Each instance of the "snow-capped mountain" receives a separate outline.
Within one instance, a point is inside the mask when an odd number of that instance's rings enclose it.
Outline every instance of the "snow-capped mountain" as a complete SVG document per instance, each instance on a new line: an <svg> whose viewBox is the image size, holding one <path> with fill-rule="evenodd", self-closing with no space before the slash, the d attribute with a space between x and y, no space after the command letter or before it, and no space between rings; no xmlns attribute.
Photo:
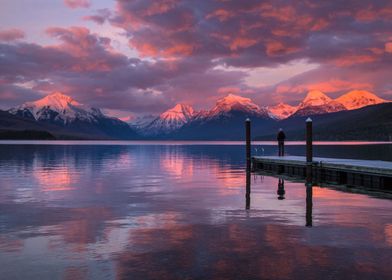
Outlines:
<svg viewBox="0 0 392 280"><path fill-rule="evenodd" d="M254 133L258 134L260 130L267 129L277 122L276 120L270 117L270 114L266 108L256 105L251 99L231 94L218 100L212 110L197 112L192 119L182 127L171 134L171 137L178 139L216 140L227 140L242 139L244 136L244 122L246 118L250 117L252 121L252 128Z"/></svg>
<svg viewBox="0 0 392 280"><path fill-rule="evenodd" d="M269 112L272 117L279 120L288 118L290 116L296 112L297 108L297 106L292 106L288 104L282 103L276 104L278 105L268 107Z"/></svg>
<svg viewBox="0 0 392 280"><path fill-rule="evenodd" d="M302 102L299 105L297 111L293 114L296 116L300 116L315 115L336 112L346 110L346 107L334 100L329 97L320 91L314 90L309 92Z"/></svg>
<svg viewBox="0 0 392 280"><path fill-rule="evenodd" d="M143 128L142 129L143 134L151 135L155 134L168 133L180 128L191 120L195 114L194 109L189 105L181 104L177 104L172 108L166 111Z"/></svg>
<svg viewBox="0 0 392 280"><path fill-rule="evenodd" d="M210 110L199 116L199 119L203 117L209 119L218 117L223 116L228 116L234 111L238 112L242 112L251 115L255 115L259 116L270 117L267 109L263 107L260 107L254 103L251 99L232 94L230 94L222 98L217 101L215 106Z"/></svg>
<svg viewBox="0 0 392 280"><path fill-rule="evenodd" d="M47 121L58 122L65 124L79 120L94 122L99 118L105 117L100 110L95 108L91 108L79 103L70 97L59 92L55 92L39 100L31 102L27 102L20 106L10 109L9 112L16 115L33 118L38 121Z"/></svg>
<svg viewBox="0 0 392 280"><path fill-rule="evenodd" d="M76 138L80 137L97 138L123 138L127 139L136 137L136 133L124 122L116 118L105 116L99 109L89 107L78 102L70 97L59 92L55 92L39 100L25 103L19 106L8 110L11 114L29 119L41 124L49 125L48 129L68 135L77 135Z"/></svg>
<svg viewBox="0 0 392 280"><path fill-rule="evenodd" d="M383 99L368 91L362 90L353 90L343 95L336 99L335 100L341 104L348 110L352 110L361 108L366 106L378 104L388 102L388 101Z"/></svg>
<svg viewBox="0 0 392 280"><path fill-rule="evenodd" d="M158 116L156 115L143 115L145 116L140 116L130 120L125 121L130 125L130 126L137 130L139 130L143 129L153 122L154 120L158 118Z"/></svg>

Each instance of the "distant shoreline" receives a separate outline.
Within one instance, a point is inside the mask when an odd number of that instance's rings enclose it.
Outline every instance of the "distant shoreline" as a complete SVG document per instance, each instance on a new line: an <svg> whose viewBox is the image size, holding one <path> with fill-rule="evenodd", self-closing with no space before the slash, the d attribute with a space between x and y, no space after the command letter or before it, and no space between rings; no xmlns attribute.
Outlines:
<svg viewBox="0 0 392 280"><path fill-rule="evenodd" d="M72 145L169 145L223 145L231 145L240 146L245 145L245 141L232 141L210 140L203 141L195 140L0 140L0 145ZM326 146L335 145L392 145L392 141L358 141L355 140L351 141L314 141L314 145ZM276 141L252 141L252 145L256 147L261 145L270 146L278 145ZM286 145L293 146L299 145L300 146L305 145L305 141L286 141Z"/></svg>

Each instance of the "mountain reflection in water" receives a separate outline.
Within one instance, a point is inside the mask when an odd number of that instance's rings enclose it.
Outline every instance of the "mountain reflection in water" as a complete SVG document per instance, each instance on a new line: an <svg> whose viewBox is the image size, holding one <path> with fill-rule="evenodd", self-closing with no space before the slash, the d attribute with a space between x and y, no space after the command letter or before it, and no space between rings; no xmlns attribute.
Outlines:
<svg viewBox="0 0 392 280"><path fill-rule="evenodd" d="M365 278L386 279L391 277L392 269L389 263L392 256L392 222L390 218L392 201L361 194L338 191L332 188L310 187L282 178L245 174L244 146L188 145L0 145L0 274L6 279L196 279L330 279ZM370 157L377 153L390 157L390 145L370 146L331 147L329 152ZM288 147L288 152L301 153L303 147ZM265 153L274 153L275 147L265 148ZM329 148L323 147L318 153L328 153Z"/></svg>

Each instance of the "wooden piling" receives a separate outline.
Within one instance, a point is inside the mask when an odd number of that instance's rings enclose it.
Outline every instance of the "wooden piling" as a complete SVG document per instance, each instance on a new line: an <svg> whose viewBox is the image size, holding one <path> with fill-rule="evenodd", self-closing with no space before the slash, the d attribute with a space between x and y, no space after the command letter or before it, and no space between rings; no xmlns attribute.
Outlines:
<svg viewBox="0 0 392 280"><path fill-rule="evenodd" d="M250 166L251 158L251 123L249 118L247 118L245 122L246 138L246 159L248 165L248 162Z"/></svg>
<svg viewBox="0 0 392 280"><path fill-rule="evenodd" d="M246 145L246 209L250 209L250 195L251 189L250 185L251 175L251 123L249 118L247 118L245 122Z"/></svg>
<svg viewBox="0 0 392 280"><path fill-rule="evenodd" d="M312 124L312 120L313 119L309 118L306 121L306 172L307 182L312 182L312 171L313 153L313 137Z"/></svg>
<svg viewBox="0 0 392 280"><path fill-rule="evenodd" d="M251 184L251 173L250 169L247 168L246 173L246 208L247 210L250 209L250 200Z"/></svg>
<svg viewBox="0 0 392 280"><path fill-rule="evenodd" d="M313 197L312 189L312 185L307 185L306 188L306 226L308 227L312 227L312 210L313 206L312 195Z"/></svg>
<svg viewBox="0 0 392 280"><path fill-rule="evenodd" d="M312 163L313 159L313 138L312 123L312 119L310 118L309 117L306 121L306 159L307 163Z"/></svg>

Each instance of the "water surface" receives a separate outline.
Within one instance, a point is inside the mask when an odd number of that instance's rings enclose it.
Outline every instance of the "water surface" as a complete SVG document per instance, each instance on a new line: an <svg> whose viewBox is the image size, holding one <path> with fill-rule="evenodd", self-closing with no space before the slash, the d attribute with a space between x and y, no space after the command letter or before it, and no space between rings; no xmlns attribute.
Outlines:
<svg viewBox="0 0 392 280"><path fill-rule="evenodd" d="M244 147L236 143L156 143L80 142L37 142L33 143L15 142L3 142L0 149L0 278L10 279L264 279L389 279L392 274L390 262L392 255L392 200L374 195L357 193L334 188L315 186L308 190L302 183L284 180L284 186L274 177L252 175L250 201L247 209L245 193ZM392 156L392 144L346 144L316 146L316 156L390 160ZM258 142L257 153L276 154L276 147ZM305 148L297 144L288 147L288 154L302 155Z"/></svg>

